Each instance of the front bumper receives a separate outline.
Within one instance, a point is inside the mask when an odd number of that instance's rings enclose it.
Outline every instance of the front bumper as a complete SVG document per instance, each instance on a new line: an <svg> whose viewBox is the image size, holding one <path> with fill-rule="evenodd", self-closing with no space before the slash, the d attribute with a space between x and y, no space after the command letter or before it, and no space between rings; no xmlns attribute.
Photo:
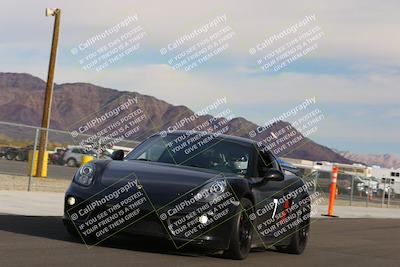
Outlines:
<svg viewBox="0 0 400 267"><path fill-rule="evenodd" d="M224 250L229 247L230 237L233 227L233 221L232 219L239 210L239 208L232 205L229 210L227 215L223 220L207 225L200 230L193 234L188 236L183 232L177 233L171 230L169 226L181 218L184 218L198 207L194 206L187 210L178 212L164 221L160 219L161 210L156 206L149 205L142 208L142 215L139 219L128 222L98 238L93 243L93 239L80 233L79 235L86 244L96 244L115 235L148 236L163 239L170 240L178 250L179 249L188 246L201 247L208 250ZM79 232L79 226L88 222L91 218L96 217L110 207L110 205L105 206L100 209L78 219L72 220L71 215L74 211L74 207L92 197L87 195L87 193L81 194L75 190L68 190L65 196L64 213L63 221L65 226L75 229ZM74 196L76 200L76 205L70 206L67 202L68 196Z"/></svg>

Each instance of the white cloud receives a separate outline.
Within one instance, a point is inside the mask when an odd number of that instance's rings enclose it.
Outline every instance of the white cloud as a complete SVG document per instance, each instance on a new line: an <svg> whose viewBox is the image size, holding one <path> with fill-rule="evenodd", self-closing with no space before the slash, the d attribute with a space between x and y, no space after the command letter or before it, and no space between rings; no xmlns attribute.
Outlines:
<svg viewBox="0 0 400 267"><path fill-rule="evenodd" d="M239 115L253 114L250 120L262 121L264 114L272 114L271 106L291 107L308 97L315 96L321 105L344 104L354 104L354 111L360 105L395 105L400 98L398 87L400 83L400 36L397 32L400 21L398 14L400 1L388 0L383 3L371 0L348 1L344 0L326 2L318 0L294 1L258 1L235 3L227 0L221 1L133 1L128 0L110 1L105 0L76 2L65 0L61 1L47 0L30 1L26 0L4 0L0 8L0 23L7 26L0 28L1 44L0 56L1 60L0 71L28 72L46 78L53 19L44 17L44 7L62 7L60 46L56 77L56 82L88 82L117 89L137 91L154 96L177 105L184 104L196 110L222 96L226 96L229 103ZM199 26L217 15L226 14L230 25L237 33L224 57L232 64L215 69L207 68L207 64L189 73L174 71L162 61L131 66L117 64L99 74L88 73L67 58L69 49L96 33L100 32L132 14L138 14L140 23L148 33L144 49L148 53L156 53L155 60L159 55L157 50L184 33ZM325 32L318 49L306 57L328 62L328 60L345 62L349 65L342 73L330 74L283 72L274 76L259 74L254 57L248 55L248 49L272 34L284 29L308 15L316 14L317 23ZM320 132L322 136L356 138L359 128L369 141L377 137L393 140L400 126L393 126L397 131L389 132L372 124L361 124L356 120L362 116L362 111L340 118L332 118ZM382 120L388 121L398 117L398 109L387 110ZM348 134L341 131L340 127L348 127Z"/></svg>
<svg viewBox="0 0 400 267"><path fill-rule="evenodd" d="M231 52L235 54L247 54L248 49L268 36L285 28L300 20L307 15L315 14L317 18L316 24L320 25L326 34L319 50L312 56L337 58L337 56L348 57L370 58L376 60L384 58L386 62L391 60L393 64L397 64L400 57L398 50L400 43L400 35L396 34L400 23L398 11L400 5L399 1L387 0L384 4L371 0L363 0L351 1L342 0L328 3L318 0L288 1L269 1L261 0L248 3L234 4L230 1L158 1L153 0L139 1L121 0L117 2L104 0L96 1L81 1L78 6L75 2L66 0L54 2L50 0L29 1L25 0L8 0L1 2L4 8L0 9L0 24L9 26L1 28L0 33L6 33L9 39L15 38L21 41L34 40L48 41L47 37L51 32L51 19L44 17L44 7L55 6L62 8L62 36L64 44L71 46L95 33L113 25L127 15L138 14L139 20L151 37L151 44L159 48L184 33L204 23L216 15L226 14L228 18L228 24L234 28L238 36ZM11 10L18 11L18 15Z"/></svg>

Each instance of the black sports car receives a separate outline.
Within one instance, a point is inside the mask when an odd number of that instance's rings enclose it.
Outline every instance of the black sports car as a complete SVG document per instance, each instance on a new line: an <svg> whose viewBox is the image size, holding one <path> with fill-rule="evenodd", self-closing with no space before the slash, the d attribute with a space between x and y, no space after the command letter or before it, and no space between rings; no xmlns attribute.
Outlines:
<svg viewBox="0 0 400 267"><path fill-rule="evenodd" d="M281 167L274 155L258 146L256 142L243 138L219 134L188 131L178 131L170 134L156 134L148 138L125 157L122 151L115 151L112 156L112 160L95 160L81 167L76 173L65 197L64 225L72 235L80 236L86 244L92 245L116 234L131 234L133 239L136 235L170 239L178 250L186 245L200 246L211 252L221 252L229 258L244 259L252 247L276 248L277 250L300 255L306 246L310 220L310 204L312 199L307 190L307 184L299 177Z"/></svg>

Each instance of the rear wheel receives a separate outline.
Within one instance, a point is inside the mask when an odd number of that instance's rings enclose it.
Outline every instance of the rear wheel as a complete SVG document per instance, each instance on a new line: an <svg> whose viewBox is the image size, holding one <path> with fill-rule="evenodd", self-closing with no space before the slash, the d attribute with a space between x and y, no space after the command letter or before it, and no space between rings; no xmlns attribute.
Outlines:
<svg viewBox="0 0 400 267"><path fill-rule="evenodd" d="M250 220L245 212L249 212L253 205L249 199L243 198L241 201L241 210L239 214L232 220L234 220L233 227L230 240L229 248L224 252L224 256L233 259L240 260L246 258L250 252L252 240L252 226Z"/></svg>
<svg viewBox="0 0 400 267"><path fill-rule="evenodd" d="M15 158L15 160L19 161L23 161L27 159L26 158L24 152L21 152L17 153L17 154Z"/></svg>
<svg viewBox="0 0 400 267"><path fill-rule="evenodd" d="M300 219L300 223L295 227L295 232L291 235L291 239L289 245L285 246L277 246L276 249L280 252L292 254L302 254L306 247L308 239L309 232L310 218L310 212L311 210L309 205L308 205L304 207L306 211L306 212L301 213L304 214L296 219ZM303 216L308 216L304 219Z"/></svg>

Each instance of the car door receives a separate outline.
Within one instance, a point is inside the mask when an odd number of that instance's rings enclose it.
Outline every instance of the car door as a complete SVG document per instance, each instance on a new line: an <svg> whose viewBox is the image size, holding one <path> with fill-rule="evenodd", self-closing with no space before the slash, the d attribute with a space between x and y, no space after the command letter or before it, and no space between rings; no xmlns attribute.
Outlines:
<svg viewBox="0 0 400 267"><path fill-rule="evenodd" d="M72 150L73 156L76 160L78 164L79 162L80 164L82 157L83 152L84 154L83 149L79 148L76 148Z"/></svg>
<svg viewBox="0 0 400 267"><path fill-rule="evenodd" d="M285 189L285 184L288 183L285 180L281 181L269 181L262 185L254 186L252 190L255 198L255 226L260 237L262 237L263 241L267 243L272 243L276 241L276 232L280 230L282 223L281 219L279 216L288 204L283 200L283 196L289 192L289 189ZM268 152L257 151L257 154L255 177L252 179L259 180L263 178L268 169L273 168L282 171L280 166L274 156Z"/></svg>

